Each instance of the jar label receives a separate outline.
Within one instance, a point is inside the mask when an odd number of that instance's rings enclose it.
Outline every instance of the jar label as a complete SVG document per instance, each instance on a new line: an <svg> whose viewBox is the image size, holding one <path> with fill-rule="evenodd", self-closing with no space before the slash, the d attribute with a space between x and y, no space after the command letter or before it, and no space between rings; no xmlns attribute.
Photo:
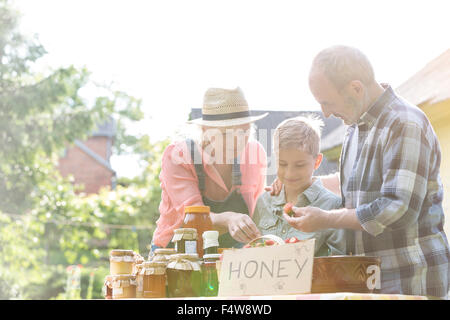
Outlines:
<svg viewBox="0 0 450 320"><path fill-rule="evenodd" d="M197 253L197 241L185 241L185 253L188 254L193 254Z"/></svg>

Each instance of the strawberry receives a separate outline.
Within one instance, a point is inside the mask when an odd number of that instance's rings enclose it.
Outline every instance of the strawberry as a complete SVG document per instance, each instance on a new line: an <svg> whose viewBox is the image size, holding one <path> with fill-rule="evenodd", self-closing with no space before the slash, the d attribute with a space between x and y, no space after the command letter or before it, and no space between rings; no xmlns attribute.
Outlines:
<svg viewBox="0 0 450 320"><path fill-rule="evenodd" d="M299 242L298 237L297 239L294 235L294 237L289 238L285 240L285 243L294 243Z"/></svg>
<svg viewBox="0 0 450 320"><path fill-rule="evenodd" d="M266 245L264 246L271 246L275 244L276 243L272 240L270 239L266 239L264 244Z"/></svg>
<svg viewBox="0 0 450 320"><path fill-rule="evenodd" d="M294 205L292 203L288 202L289 203L286 203L283 209L283 211L287 214L292 217L294 214L293 210L292 209Z"/></svg>

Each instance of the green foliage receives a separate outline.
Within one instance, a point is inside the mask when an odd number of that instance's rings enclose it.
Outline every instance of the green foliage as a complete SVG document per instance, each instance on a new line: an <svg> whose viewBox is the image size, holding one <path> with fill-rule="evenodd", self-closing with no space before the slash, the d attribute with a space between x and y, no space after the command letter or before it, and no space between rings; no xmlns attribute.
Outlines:
<svg viewBox="0 0 450 320"><path fill-rule="evenodd" d="M86 298L90 272L95 271L92 298L102 298L101 290L104 278L108 271L110 250L116 248L132 249L146 256L157 218L161 191L159 186L160 158L167 142L150 143L148 135L136 136L128 133L127 128L130 123L143 119L140 100L106 86L95 86L97 94L91 103L79 93L91 83L89 71L72 66L37 73L34 63L46 53L36 37L27 37L18 32L19 15L11 6L12 1L0 0L0 160L0 299L63 299L67 277L66 266L74 264L83 264L80 296ZM92 131L96 125L111 117L116 121L117 133L113 151L118 154L138 154L145 169L142 176L126 181L126 186L120 184L115 190L104 189L97 195L87 196L78 193L70 178L63 179L55 167L61 151L77 139L84 140Z"/></svg>

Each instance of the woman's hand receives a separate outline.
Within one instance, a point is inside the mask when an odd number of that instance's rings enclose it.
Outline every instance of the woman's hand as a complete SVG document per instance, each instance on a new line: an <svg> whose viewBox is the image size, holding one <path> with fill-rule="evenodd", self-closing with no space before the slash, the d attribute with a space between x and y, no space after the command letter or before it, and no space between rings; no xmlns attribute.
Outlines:
<svg viewBox="0 0 450 320"><path fill-rule="evenodd" d="M278 196L280 193L282 189L282 185L283 186L281 182L277 177L272 184L271 186L267 186L265 187L265 191L269 191L272 196Z"/></svg>
<svg viewBox="0 0 450 320"><path fill-rule="evenodd" d="M256 238L261 236L260 232L253 221L248 215L239 213L232 212L228 212L229 215L228 220L228 231L233 238L238 241L243 243L247 243Z"/></svg>

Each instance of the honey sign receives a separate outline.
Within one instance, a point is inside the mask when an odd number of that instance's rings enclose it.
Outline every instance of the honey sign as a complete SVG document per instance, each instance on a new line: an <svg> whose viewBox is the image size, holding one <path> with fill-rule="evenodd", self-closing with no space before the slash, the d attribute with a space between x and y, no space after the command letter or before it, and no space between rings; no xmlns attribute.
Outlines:
<svg viewBox="0 0 450 320"><path fill-rule="evenodd" d="M294 243L264 247L257 247L234 250L228 250L224 251L220 272L219 287L219 296L264 295L278 295L304 293L310 293L311 290L315 239L310 239Z"/></svg>

